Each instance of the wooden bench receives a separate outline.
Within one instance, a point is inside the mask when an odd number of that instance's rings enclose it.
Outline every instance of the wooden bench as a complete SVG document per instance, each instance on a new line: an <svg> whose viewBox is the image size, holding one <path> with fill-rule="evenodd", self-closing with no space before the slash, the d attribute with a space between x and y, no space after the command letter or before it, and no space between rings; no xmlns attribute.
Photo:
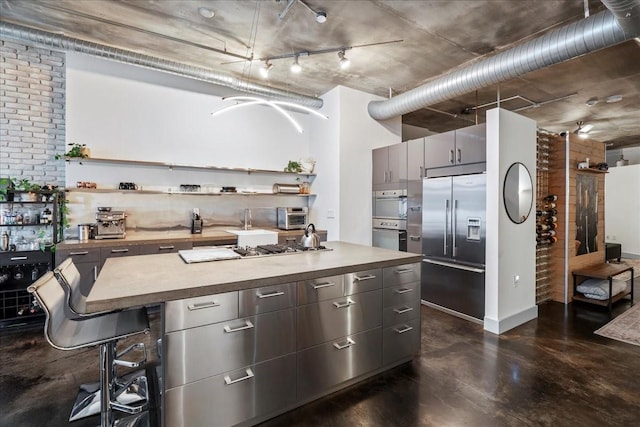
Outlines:
<svg viewBox="0 0 640 427"><path fill-rule="evenodd" d="M610 315L612 312L612 304L629 295L631 304L633 306L634 286L634 268L626 264L612 264L605 263L575 270L572 272L573 278L573 300L580 301L607 307ZM605 279L609 281L609 298L605 300L600 300L586 297L577 291L578 282L577 277L582 277L584 281L588 278ZM612 291L613 276L626 272L631 271L631 279L625 290L613 296L611 295Z"/></svg>

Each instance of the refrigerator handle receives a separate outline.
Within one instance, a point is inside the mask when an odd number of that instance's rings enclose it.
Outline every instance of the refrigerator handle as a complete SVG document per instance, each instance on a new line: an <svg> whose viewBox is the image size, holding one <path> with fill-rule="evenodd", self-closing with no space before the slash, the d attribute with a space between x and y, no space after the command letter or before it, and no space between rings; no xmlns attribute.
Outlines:
<svg viewBox="0 0 640 427"><path fill-rule="evenodd" d="M454 150L452 149L450 150L449 151L449 162L450 164L454 164Z"/></svg>
<svg viewBox="0 0 640 427"><path fill-rule="evenodd" d="M448 229L449 209L449 201L447 198L445 201L445 220L443 234L443 255L447 255L447 241Z"/></svg>
<svg viewBox="0 0 640 427"><path fill-rule="evenodd" d="M452 243L452 257L455 258L456 256L456 245L457 223L457 216L458 200L454 200L453 206L452 233L453 242Z"/></svg>

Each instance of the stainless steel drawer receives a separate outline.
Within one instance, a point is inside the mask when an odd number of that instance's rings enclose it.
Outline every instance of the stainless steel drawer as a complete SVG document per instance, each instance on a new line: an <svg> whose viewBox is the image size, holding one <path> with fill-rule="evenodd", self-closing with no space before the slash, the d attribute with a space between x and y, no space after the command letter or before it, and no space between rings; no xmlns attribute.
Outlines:
<svg viewBox="0 0 640 427"><path fill-rule="evenodd" d="M311 398L324 392L328 389L352 378L359 376L381 367L381 357L382 331L380 327L370 330L338 339L297 353L297 388L299 401Z"/></svg>
<svg viewBox="0 0 640 427"><path fill-rule="evenodd" d="M388 287L383 290L383 306L386 307L394 306L407 303L415 300L420 301L420 282L414 282L405 284Z"/></svg>
<svg viewBox="0 0 640 427"><path fill-rule="evenodd" d="M218 323L166 334L162 344L166 346L165 373L165 388L168 389L216 375L231 370L295 352L295 317L294 308L246 318L230 320Z"/></svg>
<svg viewBox="0 0 640 427"><path fill-rule="evenodd" d="M384 268L383 272L384 280L384 287L390 287L401 284L420 281L421 266L420 263L415 263L411 264L407 264L393 267Z"/></svg>
<svg viewBox="0 0 640 427"><path fill-rule="evenodd" d="M296 400L296 358L294 353L290 355L222 374L217 376L166 391L163 409L164 425L168 427L214 427L235 425L255 417L267 415L294 404Z"/></svg>
<svg viewBox="0 0 640 427"><path fill-rule="evenodd" d="M372 269L351 273L345 274L344 279L344 295L350 295L354 294L382 288L382 284L383 278L382 273L382 269Z"/></svg>
<svg viewBox="0 0 640 427"><path fill-rule="evenodd" d="M288 283L277 285L247 290L239 291L239 316L241 317L294 307L296 303L296 283Z"/></svg>
<svg viewBox="0 0 640 427"><path fill-rule="evenodd" d="M404 358L419 354L420 350L420 318L418 318L383 329L383 365L387 365Z"/></svg>
<svg viewBox="0 0 640 427"><path fill-rule="evenodd" d="M302 349L354 333L377 327L382 325L382 290L375 290L370 292L342 297L335 299L298 307L297 312L298 329L297 334L297 349Z"/></svg>
<svg viewBox="0 0 640 427"><path fill-rule="evenodd" d="M416 298L410 299L405 302L402 302L395 305L388 306L384 306L383 311L383 326L387 327L401 322L405 322L420 317L420 308L421 306L419 296Z"/></svg>
<svg viewBox="0 0 640 427"><path fill-rule="evenodd" d="M298 305L307 304L330 299L337 298L343 295L344 288L343 284L344 280L343 275L334 276L298 282L297 297Z"/></svg>
<svg viewBox="0 0 640 427"><path fill-rule="evenodd" d="M164 315L165 332L170 332L198 326L210 324L238 317L238 292L224 293L173 301L165 302Z"/></svg>
<svg viewBox="0 0 640 427"><path fill-rule="evenodd" d="M169 253L174 253L180 250L187 250L192 248L191 242L171 242L173 243L155 244L144 244L139 246L139 251L140 255L154 254Z"/></svg>

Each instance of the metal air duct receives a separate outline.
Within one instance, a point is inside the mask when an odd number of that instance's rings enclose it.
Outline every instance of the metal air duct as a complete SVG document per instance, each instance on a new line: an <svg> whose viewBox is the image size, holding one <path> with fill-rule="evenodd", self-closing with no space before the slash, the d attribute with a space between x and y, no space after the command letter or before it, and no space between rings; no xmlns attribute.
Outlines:
<svg viewBox="0 0 640 427"><path fill-rule="evenodd" d="M368 109L370 116L377 120L385 120L415 111L433 104L440 102L492 85L507 81L530 72L617 44L637 36L640 32L639 18L635 15L640 14L640 0L601 0L612 11L603 11L578 22L551 31L544 35L500 53L494 56L437 78L423 85L388 100L369 102ZM625 19L624 24L618 22L618 15Z"/></svg>
<svg viewBox="0 0 640 427"><path fill-rule="evenodd" d="M320 109L323 104L322 99L264 86L245 81L230 75L213 71L205 68L187 65L125 50L98 44L4 22L0 22L0 35L16 40L64 50L77 52L139 66L166 72L184 77L195 79L234 89L240 92L259 96L271 99L292 102L311 108Z"/></svg>

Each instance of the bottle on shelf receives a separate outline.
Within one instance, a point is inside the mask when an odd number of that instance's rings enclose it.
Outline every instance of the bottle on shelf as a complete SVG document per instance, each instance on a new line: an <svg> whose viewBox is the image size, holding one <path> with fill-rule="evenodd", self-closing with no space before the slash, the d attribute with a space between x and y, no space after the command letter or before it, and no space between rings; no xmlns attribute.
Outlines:
<svg viewBox="0 0 640 427"><path fill-rule="evenodd" d="M557 237L553 236L549 237L537 237L536 240L538 244L553 244L557 242Z"/></svg>
<svg viewBox="0 0 640 427"><path fill-rule="evenodd" d="M557 224L552 222L553 223L541 223L537 225L537 231L540 232L557 229Z"/></svg>
<svg viewBox="0 0 640 427"><path fill-rule="evenodd" d="M557 206L556 203L552 202L548 203L545 203L544 208L546 210L556 209Z"/></svg>
<svg viewBox="0 0 640 427"><path fill-rule="evenodd" d="M554 237L556 234L555 230L550 230L548 231L542 232L538 232L537 234L539 238L543 238Z"/></svg>
<svg viewBox="0 0 640 427"><path fill-rule="evenodd" d="M546 202L553 202L557 201L558 198L557 195L551 194L547 196L542 199Z"/></svg>
<svg viewBox="0 0 640 427"><path fill-rule="evenodd" d="M546 224L550 224L557 223L557 217L555 216L548 216L541 221L541 222Z"/></svg>

